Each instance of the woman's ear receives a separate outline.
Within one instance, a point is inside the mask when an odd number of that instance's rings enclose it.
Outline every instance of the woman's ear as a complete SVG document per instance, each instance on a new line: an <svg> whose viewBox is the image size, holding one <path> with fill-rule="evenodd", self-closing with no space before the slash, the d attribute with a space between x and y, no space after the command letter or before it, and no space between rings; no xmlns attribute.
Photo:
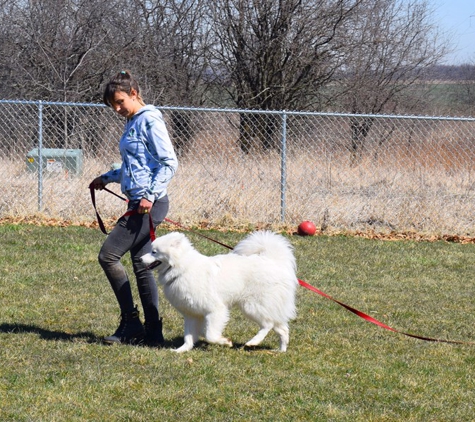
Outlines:
<svg viewBox="0 0 475 422"><path fill-rule="evenodd" d="M133 88L131 88L130 95L129 95L132 100L136 100L138 98L138 94L136 90Z"/></svg>

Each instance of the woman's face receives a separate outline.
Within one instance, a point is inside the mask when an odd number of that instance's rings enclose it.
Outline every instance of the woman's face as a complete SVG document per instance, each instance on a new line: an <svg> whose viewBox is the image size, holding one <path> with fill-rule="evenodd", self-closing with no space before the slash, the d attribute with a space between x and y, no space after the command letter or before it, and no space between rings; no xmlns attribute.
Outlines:
<svg viewBox="0 0 475 422"><path fill-rule="evenodd" d="M122 91L118 91L114 93L113 97L110 101L111 107L121 116L126 118L130 118L141 108L141 104L138 100L136 90L132 90L130 95Z"/></svg>

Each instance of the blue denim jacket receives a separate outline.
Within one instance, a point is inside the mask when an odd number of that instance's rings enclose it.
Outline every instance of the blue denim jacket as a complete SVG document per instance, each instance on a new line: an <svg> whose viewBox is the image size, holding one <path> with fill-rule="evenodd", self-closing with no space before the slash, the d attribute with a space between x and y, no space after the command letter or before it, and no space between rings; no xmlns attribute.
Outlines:
<svg viewBox="0 0 475 422"><path fill-rule="evenodd" d="M167 194L167 187L178 167L178 161L161 112L152 105L145 105L132 118L127 120L124 132L120 140L119 148L122 159L121 169L112 170L102 175L102 179L105 184L113 182L121 183L121 190L129 200L138 200L145 198L153 202Z"/></svg>

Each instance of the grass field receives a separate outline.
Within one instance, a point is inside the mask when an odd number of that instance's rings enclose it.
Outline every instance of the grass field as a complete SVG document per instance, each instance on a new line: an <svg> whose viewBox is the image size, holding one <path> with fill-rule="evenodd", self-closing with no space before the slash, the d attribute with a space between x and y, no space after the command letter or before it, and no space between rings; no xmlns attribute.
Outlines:
<svg viewBox="0 0 475 422"><path fill-rule="evenodd" d="M168 350L180 344L183 332L182 319L163 298L161 305L166 343L166 349L125 346L109 347L101 344L101 337L112 333L118 322L118 312L112 292L97 262L97 254L104 237L98 230L84 227L46 227L6 224L0 226L2 245L0 253L0 421L417 421L473 421L475 413L475 345L424 342L385 330L361 319L338 305L303 288L298 289L298 316L291 324L291 339L288 352L283 355L274 351L278 344L277 336L271 333L259 349L247 350L241 347L255 333L256 327L235 312L226 332L236 344L232 349L201 343L190 353L178 355ZM399 330L430 337L475 342L475 245L443 242L380 241L340 236L292 237L299 268L298 277L337 299L361 310ZM191 241L205 254L228 253L222 247L190 233ZM210 236L233 246L244 234L227 232L205 232Z"/></svg>

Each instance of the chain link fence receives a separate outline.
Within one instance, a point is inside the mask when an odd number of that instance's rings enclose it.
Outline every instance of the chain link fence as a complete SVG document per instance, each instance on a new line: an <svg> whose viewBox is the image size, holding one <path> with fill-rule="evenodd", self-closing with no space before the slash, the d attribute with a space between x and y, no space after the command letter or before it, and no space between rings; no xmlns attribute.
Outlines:
<svg viewBox="0 0 475 422"><path fill-rule="evenodd" d="M393 232L412 232L420 234L474 236L475 176L473 169L475 154L475 119L287 112L269 112L245 110L161 107L179 157L180 167L169 189L171 204L169 218L183 224L202 227L255 228L264 227L293 228L302 220L312 220L321 230ZM92 222L96 219L90 201L88 186L93 178L121 162L117 146L125 122L103 105L20 101L0 101L0 218L31 218L39 216L79 223ZM98 208L103 218L112 220L124 213L124 203L106 192L98 192L97 197ZM119 185L108 185L118 193Z"/></svg>

